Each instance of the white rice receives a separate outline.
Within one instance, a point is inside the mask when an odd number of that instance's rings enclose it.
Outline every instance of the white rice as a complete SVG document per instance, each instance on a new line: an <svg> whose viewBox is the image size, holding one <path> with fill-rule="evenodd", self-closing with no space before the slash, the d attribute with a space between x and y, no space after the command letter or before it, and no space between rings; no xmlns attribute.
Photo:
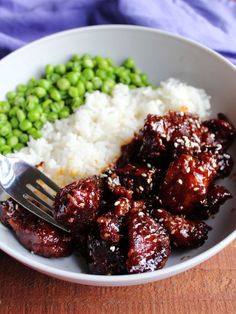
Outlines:
<svg viewBox="0 0 236 314"><path fill-rule="evenodd" d="M152 113L162 115L171 110L179 111L183 110L198 114L202 119L208 115L210 108L210 104L209 97L204 90L200 90L174 79L170 79L161 83L158 89L154 90L149 87L131 90L125 85L120 84L115 87L111 97L98 91L87 95L85 105L80 107L75 113L68 118L53 123L47 123L42 130L43 138L36 140L31 138L27 147L16 153L14 155L32 164L37 164L41 162L45 162L43 169L48 175L60 185L64 185L78 178L100 173L106 167L119 156L121 145L128 142L132 138L133 134L141 128L148 113Z"/></svg>

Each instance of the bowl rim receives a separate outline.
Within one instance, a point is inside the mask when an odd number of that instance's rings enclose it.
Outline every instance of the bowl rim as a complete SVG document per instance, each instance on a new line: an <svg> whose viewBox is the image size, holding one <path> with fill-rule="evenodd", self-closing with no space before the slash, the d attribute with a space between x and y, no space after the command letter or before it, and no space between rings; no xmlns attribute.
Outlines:
<svg viewBox="0 0 236 314"><path fill-rule="evenodd" d="M0 241L0 249L12 257L26 265L34 269L52 276L69 281L87 284L115 285L143 283L166 278L191 268L216 254L224 248L236 238L236 230L235 230L222 240L212 247L194 257L191 258L176 265L169 266L165 268L150 272L139 274L113 275L112 276L102 275L96 275L84 273L78 273L60 269L45 265L40 262L31 260L30 256L24 256L23 254L16 251ZM0 61L0 66L16 55L29 48L45 42L57 39L59 37L67 36L76 33L80 33L90 31L94 32L104 30L127 30L140 31L150 33L155 33L167 37L179 40L206 52L210 55L218 59L231 69L236 72L236 68L232 63L216 52L199 43L179 35L164 31L147 27L121 24L111 25L107 25L91 26L76 28L56 33L36 40L14 51L2 59Z"/></svg>

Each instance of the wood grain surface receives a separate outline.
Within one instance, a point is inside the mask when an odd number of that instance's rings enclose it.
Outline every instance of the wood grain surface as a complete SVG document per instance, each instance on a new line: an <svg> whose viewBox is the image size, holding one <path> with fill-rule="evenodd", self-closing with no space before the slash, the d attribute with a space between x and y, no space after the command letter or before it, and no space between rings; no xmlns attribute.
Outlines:
<svg viewBox="0 0 236 314"><path fill-rule="evenodd" d="M77 313L81 314L94 313L104 313L108 314L119 313L123 314L156 313L185 313L220 314L236 313L236 240L223 251L208 261L184 273L168 279L145 285L125 287L94 287L72 284L48 277L26 267L9 257L0 251L0 314L48 314Z"/></svg>

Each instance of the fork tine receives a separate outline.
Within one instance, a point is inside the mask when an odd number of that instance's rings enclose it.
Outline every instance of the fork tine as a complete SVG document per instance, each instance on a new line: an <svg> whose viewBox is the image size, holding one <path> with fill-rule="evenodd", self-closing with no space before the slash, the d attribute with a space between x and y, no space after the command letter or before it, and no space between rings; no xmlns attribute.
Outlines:
<svg viewBox="0 0 236 314"><path fill-rule="evenodd" d="M25 193L24 193L23 197L26 198L25 196L29 196L41 205L45 207L47 207L45 208L51 212L52 212L52 207L47 203L39 197L32 191L26 187L27 192Z"/></svg>
<svg viewBox="0 0 236 314"><path fill-rule="evenodd" d="M31 186L36 189L46 196L53 201L55 200L55 197L53 196L47 191L39 184L36 182Z"/></svg>
<svg viewBox="0 0 236 314"><path fill-rule="evenodd" d="M37 180L36 181L39 185L38 181L40 180L43 181L46 185L56 192L58 192L60 189L58 185L56 184L50 179L42 172L36 168L35 170L38 172L39 176Z"/></svg>
<svg viewBox="0 0 236 314"><path fill-rule="evenodd" d="M33 214L53 225L63 230L63 231L70 232L70 231L60 224L49 214L40 209L39 207L32 203L28 200L23 197L22 198L18 198L16 201L28 210Z"/></svg>

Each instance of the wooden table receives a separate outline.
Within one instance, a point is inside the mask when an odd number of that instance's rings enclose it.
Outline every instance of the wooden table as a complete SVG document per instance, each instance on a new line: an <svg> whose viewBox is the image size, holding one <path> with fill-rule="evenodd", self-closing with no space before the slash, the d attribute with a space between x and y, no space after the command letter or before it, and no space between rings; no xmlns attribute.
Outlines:
<svg viewBox="0 0 236 314"><path fill-rule="evenodd" d="M236 313L236 240L221 253L195 268L172 278L145 285L126 287L117 287L113 288L105 287L92 287L79 285L68 283L51 278L29 269L1 252L0 253L0 314L21 314L25 313L30 314L51 314L74 313L82 314L93 313L104 313L108 314L117 313L125 314L154 313L189 314L187 313L218 314Z"/></svg>

